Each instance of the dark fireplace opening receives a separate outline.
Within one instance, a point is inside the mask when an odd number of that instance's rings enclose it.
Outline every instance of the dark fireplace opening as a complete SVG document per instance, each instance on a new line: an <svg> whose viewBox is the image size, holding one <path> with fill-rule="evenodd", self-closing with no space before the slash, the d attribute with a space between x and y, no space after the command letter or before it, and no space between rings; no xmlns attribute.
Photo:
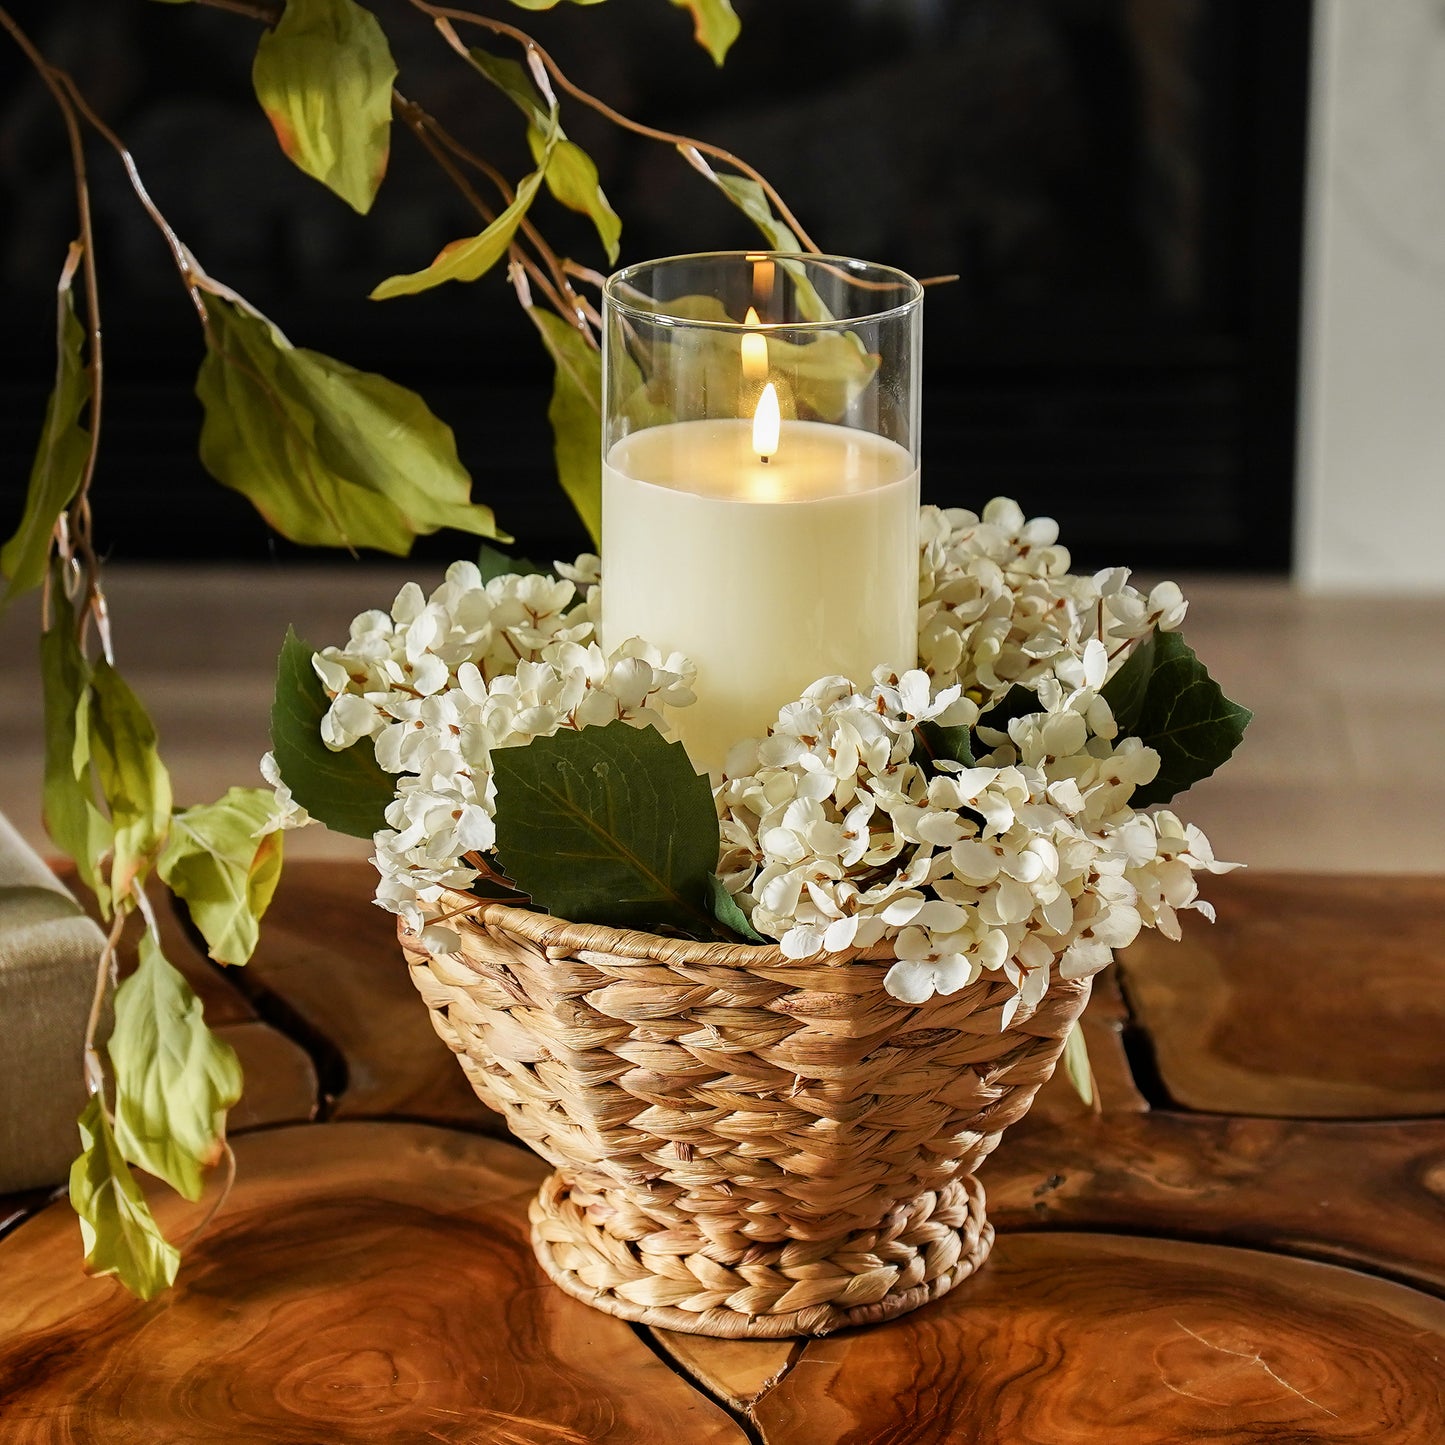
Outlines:
<svg viewBox="0 0 1445 1445"><path fill-rule="evenodd" d="M1058 519L1079 564L1280 571L1290 566L1301 229L1310 11L1306 0L735 0L744 32L721 73L693 43L686 14L650 0L514 16L546 42L578 81L638 119L720 143L760 166L823 247L958 281L931 287L925 307L924 498L977 509L998 493ZM249 90L255 22L199 7L51 0L18 13L128 139L161 207L212 274L252 299L295 341L415 387L453 428L476 489L530 555L568 556L587 544L554 480L546 415L550 368L499 274L409 300L366 301L377 279L423 265L446 240L476 231L473 215L399 126L389 175L371 217L361 219L283 160ZM197 462L199 332L161 243L107 152L91 147L107 340L106 442L95 492L97 536L116 559L251 559L299 555ZM7 477L5 531L14 524L53 369L53 288L75 221L63 136L45 93L9 51L0 65L0 447ZM620 132L578 105L566 106L568 132L592 152L623 223L623 260L758 243L751 226L667 148ZM518 176L530 165L513 114L399 0L374 0L398 53L404 87ZM584 222L543 202L546 231L581 259L599 264ZM417 544L422 557L466 555L471 541L451 533Z"/></svg>

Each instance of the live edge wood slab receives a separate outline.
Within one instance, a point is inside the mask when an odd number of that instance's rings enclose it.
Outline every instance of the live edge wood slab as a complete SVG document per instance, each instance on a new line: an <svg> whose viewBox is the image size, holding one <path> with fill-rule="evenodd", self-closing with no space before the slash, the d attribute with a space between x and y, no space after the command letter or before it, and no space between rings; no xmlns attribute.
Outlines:
<svg viewBox="0 0 1445 1445"><path fill-rule="evenodd" d="M78 1231L64 1203L1 1199L0 1440L6 1445L494 1443L745 1441L813 1445L962 1441L972 1445L1182 1445L1189 1441L1445 1443L1445 880L1234 875L1214 882L1220 925L1188 928L1184 945L1138 944L1099 985L1085 1021L1103 1106L1091 1112L1056 1078L982 1171L999 1239L988 1267L944 1300L887 1325L808 1342L724 1342L636 1329L577 1304L546 1283L526 1244L525 1203L545 1171L470 1096L407 983L388 917L372 907L366 868L304 863L288 869L257 959L244 974L212 971L172 924L169 941L248 1062L251 1112L236 1115L239 1180L226 1209L188 1255L176 1290L146 1306L78 1272ZM157 1195L162 1223L182 1234L197 1208Z"/></svg>

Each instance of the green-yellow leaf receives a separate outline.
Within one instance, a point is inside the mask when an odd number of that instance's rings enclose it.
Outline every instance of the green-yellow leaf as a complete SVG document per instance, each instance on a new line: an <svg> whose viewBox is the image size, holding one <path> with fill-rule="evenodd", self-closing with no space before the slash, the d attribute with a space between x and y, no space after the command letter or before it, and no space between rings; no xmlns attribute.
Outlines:
<svg viewBox="0 0 1445 1445"><path fill-rule="evenodd" d="M320 353L293 346L264 318L219 296L208 296L207 352L196 387L205 410L200 449L202 463L219 482L245 495L274 529L302 544L373 548L405 556L417 536L448 526L483 536L499 536L491 509L469 501L471 478L458 458L453 433L416 394L376 374L362 372Z"/></svg>
<svg viewBox="0 0 1445 1445"><path fill-rule="evenodd" d="M398 72L384 34L374 16L353 0L287 0L280 20L260 38L253 66L253 87L285 154L304 172L319 180L360 213L368 213L386 170L389 152L392 84Z"/></svg>
<svg viewBox="0 0 1445 1445"><path fill-rule="evenodd" d="M670 0L675 7L688 9L693 13L695 25L695 39L712 57L716 65L721 66L729 49L740 32L741 24L729 0Z"/></svg>
<svg viewBox="0 0 1445 1445"><path fill-rule="evenodd" d="M834 422L841 420L859 395L874 381L879 359L867 351L855 332L829 328L813 330L805 342L790 341L770 332L767 341L770 372L788 381L784 415L799 415ZM685 376L695 393L677 402L683 414L702 409L705 396L738 395L744 384L740 344L736 332L707 327L689 328L673 327L652 340L657 347L689 351L685 366L676 356L658 355L643 358L649 396L654 403L661 399L657 394L675 388L677 378ZM668 314L691 319L737 325L719 298L699 294L671 299L665 304ZM636 398L629 401L629 415L641 415Z"/></svg>
<svg viewBox="0 0 1445 1445"><path fill-rule="evenodd" d="M371 299L382 300L423 291L447 281L472 281L478 279L504 257L521 222L534 199L545 170L544 165L518 182L513 201L478 235L449 243L426 268L418 272L393 276L382 282L370 293Z"/></svg>
<svg viewBox="0 0 1445 1445"><path fill-rule="evenodd" d="M170 820L172 792L168 773L159 756L155 729L141 703L110 663L101 660L92 671L89 745L100 789L109 810L114 837L110 885L117 902L123 904L136 882L143 879L164 843Z"/></svg>
<svg viewBox="0 0 1445 1445"><path fill-rule="evenodd" d="M31 469L23 514L15 534L0 549L0 570L7 579L0 609L19 595L38 586L45 575L52 533L58 518L74 498L82 481L91 444L91 435L78 421L90 398L90 378L81 356L85 333L76 316L72 281L82 253L79 242L72 244L59 283L57 299L57 363L55 381L48 401L41 437Z"/></svg>
<svg viewBox="0 0 1445 1445"><path fill-rule="evenodd" d="M525 66L476 47L469 52L474 66L516 104L528 121L527 139L535 162L543 170L549 191L563 205L592 219L610 262L616 262L622 223L602 191L596 166L584 149L567 139L560 126L555 127L555 145L548 160L548 136L553 127L552 115Z"/></svg>
<svg viewBox="0 0 1445 1445"><path fill-rule="evenodd" d="M282 834L277 830L257 836L274 813L274 798L269 789L233 787L217 802L194 806L173 815L168 842L157 864L160 877L186 904L192 921L205 939L211 957L224 964L239 965L248 962L258 940L259 924L279 881L282 859Z"/></svg>
<svg viewBox="0 0 1445 1445"><path fill-rule="evenodd" d="M179 1264L179 1252L162 1235L136 1181L118 1147L99 1095L92 1098L78 1120L83 1151L72 1166L69 1183L70 1200L80 1220L87 1272L96 1275L117 1275L126 1288L146 1301L173 1283Z"/></svg>
<svg viewBox="0 0 1445 1445"><path fill-rule="evenodd" d="M43 780L43 816L48 833L57 846L74 861L84 882L98 897L103 913L109 916L110 894L99 862L113 845L110 824L96 804L90 753L91 669L77 642L75 617L57 574L51 591L52 625L42 636L40 646L45 725L45 756Z"/></svg>
<svg viewBox="0 0 1445 1445"><path fill-rule="evenodd" d="M774 214L766 193L757 182L745 176L709 171L714 182L760 230L773 250L781 252L799 252L802 248L794 231ZM785 259L780 263L793 282L797 310L806 321L823 322L834 320L833 314L815 288L803 263L793 259Z"/></svg>
<svg viewBox="0 0 1445 1445"><path fill-rule="evenodd" d="M115 991L115 1025L107 1047L116 1080L115 1141L127 1160L162 1179L188 1200L200 1199L206 1171L223 1155L227 1112L241 1096L242 1073L235 1051L206 1028L202 1005L183 976L168 962L148 930L140 942L138 967Z"/></svg>
<svg viewBox="0 0 1445 1445"><path fill-rule="evenodd" d="M315 650L289 628L278 662L271 722L273 752L280 776L292 792L295 801L326 827L368 840L386 825L385 810L395 797L395 779L378 766L371 741L363 740L337 752L327 748L320 735L320 723L330 702L311 664Z"/></svg>
<svg viewBox="0 0 1445 1445"><path fill-rule="evenodd" d="M601 353L576 329L552 312L533 307L529 312L555 364L554 388L548 416L554 433L554 453L561 485L575 507L595 545L601 546Z"/></svg>
<svg viewBox="0 0 1445 1445"><path fill-rule="evenodd" d="M1092 1068L1088 1053L1086 1041L1081 1024L1076 1021L1066 1039L1063 1055L1063 1060L1069 1081L1084 1104L1091 1107L1094 1103L1096 1093Z"/></svg>

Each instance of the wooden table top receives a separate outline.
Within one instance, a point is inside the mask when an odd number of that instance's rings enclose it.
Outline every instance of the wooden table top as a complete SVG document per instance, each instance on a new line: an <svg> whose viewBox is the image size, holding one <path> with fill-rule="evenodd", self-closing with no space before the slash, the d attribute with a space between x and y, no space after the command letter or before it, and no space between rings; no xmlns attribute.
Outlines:
<svg viewBox="0 0 1445 1445"><path fill-rule="evenodd" d="M1103 1105L1089 1112L1057 1077L981 1170L999 1239L985 1270L942 1300L888 1324L813 1341L725 1342L629 1326L569 1299L546 1281L527 1246L526 1203L546 1171L475 1098L408 981L389 917L371 906L368 867L306 862L289 868L251 967L224 975L201 958L173 919L168 943L247 1066L247 1098L233 1116L240 1178L224 1212L188 1254L175 1290L146 1306L80 1272L78 1228L64 1200L0 1201L0 1440L7 1445L253 1445L257 1442L548 1445L732 1442L807 1445L964 1441L974 1445L1179 1445L1195 1441L1445 1443L1445 880L1239 874L1213 882L1220 924L1191 927L1182 946L1146 938L1099 980L1085 1021ZM161 1224L179 1236L204 1207L157 1195Z"/></svg>

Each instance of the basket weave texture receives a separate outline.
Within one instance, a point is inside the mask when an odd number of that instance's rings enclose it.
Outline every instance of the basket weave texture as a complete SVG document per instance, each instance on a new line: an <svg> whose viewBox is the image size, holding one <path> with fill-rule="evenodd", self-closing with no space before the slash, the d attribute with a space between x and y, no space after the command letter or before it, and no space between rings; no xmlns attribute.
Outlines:
<svg viewBox="0 0 1445 1445"><path fill-rule="evenodd" d="M770 946L703 944L567 921L499 904L482 904L452 921L464 939L460 953L433 956L402 926L401 938L414 982L481 1099L504 1115L510 1130L555 1167L531 1208L533 1247L550 1278L567 1292L613 1315L659 1327L725 1337L812 1335L892 1317L940 1296L981 1264L993 1240L973 1171L1051 1073L1090 985L1056 980L1038 1006L1000 1027L1011 986L988 975L961 992L914 1006L893 999L881 985L893 957L886 946L796 962Z"/></svg>

